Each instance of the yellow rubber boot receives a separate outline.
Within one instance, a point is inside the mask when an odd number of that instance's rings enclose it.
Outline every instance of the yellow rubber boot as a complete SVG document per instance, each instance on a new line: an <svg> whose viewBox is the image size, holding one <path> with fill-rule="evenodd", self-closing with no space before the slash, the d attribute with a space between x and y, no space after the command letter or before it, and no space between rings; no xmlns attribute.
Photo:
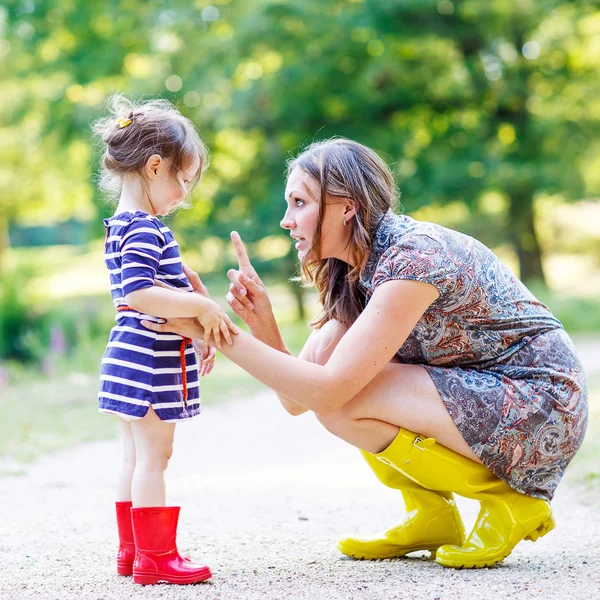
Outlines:
<svg viewBox="0 0 600 600"><path fill-rule="evenodd" d="M475 526L464 545L443 545L437 550L436 561L443 566L458 568L477 568L491 566L505 559L522 539L535 541L553 529L555 525L550 505L547 501L527 496L516 491L494 475L484 466L468 459L439 444L432 438L424 438L401 428L396 438L388 448L375 456L384 463L395 468L424 487L440 491L452 491L462 496L480 501L481 508Z"/></svg>
<svg viewBox="0 0 600 600"><path fill-rule="evenodd" d="M377 559L401 557L418 550L427 550L434 552L444 544L462 545L466 537L463 523L451 493L427 490L402 474L397 470L383 463L370 453L361 451L367 462L381 482L388 487L401 491L405 504L406 514L402 520L386 531L369 537L350 537L339 540L338 548L342 553L357 559Z"/></svg>

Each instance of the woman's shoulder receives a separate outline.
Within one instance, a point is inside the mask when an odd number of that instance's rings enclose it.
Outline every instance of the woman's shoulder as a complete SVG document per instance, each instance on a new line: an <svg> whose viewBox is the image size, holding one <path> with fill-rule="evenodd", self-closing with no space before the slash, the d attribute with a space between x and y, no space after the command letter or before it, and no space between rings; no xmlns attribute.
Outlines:
<svg viewBox="0 0 600 600"><path fill-rule="evenodd" d="M475 240L469 236L437 224L418 220L406 215L396 215L390 211L384 217L372 241L372 250L369 262L375 267L383 259L391 254L397 255L403 252L412 252L416 251L446 253L454 255L459 255L470 249Z"/></svg>
<svg viewBox="0 0 600 600"><path fill-rule="evenodd" d="M472 237L437 224L414 219L405 215L398 215L387 213L373 240L372 251L360 280L368 289L390 278L417 279L433 283L438 289L448 291L451 280L468 265L478 262L489 262L490 251Z"/></svg>

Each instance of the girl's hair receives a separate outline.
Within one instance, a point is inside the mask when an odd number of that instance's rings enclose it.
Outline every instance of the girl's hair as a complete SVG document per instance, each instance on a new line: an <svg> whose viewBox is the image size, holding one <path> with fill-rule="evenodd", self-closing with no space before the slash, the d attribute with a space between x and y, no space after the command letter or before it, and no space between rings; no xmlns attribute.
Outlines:
<svg viewBox="0 0 600 600"><path fill-rule="evenodd" d="M301 265L302 279L306 285L315 284L323 310L311 324L318 329L331 319L335 319L348 326L356 320L364 308L366 301L365 295L359 286L359 279L366 266L371 250L373 237L385 213L399 202L399 194L392 173L384 161L372 150L363 145L348 139L336 138L313 143L298 156L287 162L287 177L298 166L318 182L321 188L319 215L311 250ZM357 266L352 267L343 261L335 258L321 259L321 230L328 197L348 198L356 204L356 215L349 221L351 250Z"/></svg>
<svg viewBox="0 0 600 600"><path fill-rule="evenodd" d="M110 115L95 122L93 128L95 134L105 146L99 178L99 186L111 199L116 199L120 194L123 176L129 173L136 173L143 177L143 168L150 157L156 154L167 160L171 171L174 175L191 164L197 155L200 160L200 166L189 188L190 192L198 182L203 172L208 167L208 152L191 121L185 117L167 100L159 99L136 103L129 100L119 93L109 97L108 106Z"/></svg>

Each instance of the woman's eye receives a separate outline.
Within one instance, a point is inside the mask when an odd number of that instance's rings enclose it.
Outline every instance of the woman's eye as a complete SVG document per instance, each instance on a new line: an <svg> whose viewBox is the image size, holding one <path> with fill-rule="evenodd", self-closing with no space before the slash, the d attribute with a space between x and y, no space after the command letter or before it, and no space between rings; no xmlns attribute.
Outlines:
<svg viewBox="0 0 600 600"><path fill-rule="evenodd" d="M302 206L304 203L304 201L300 199L297 199L295 200L296 206Z"/></svg>

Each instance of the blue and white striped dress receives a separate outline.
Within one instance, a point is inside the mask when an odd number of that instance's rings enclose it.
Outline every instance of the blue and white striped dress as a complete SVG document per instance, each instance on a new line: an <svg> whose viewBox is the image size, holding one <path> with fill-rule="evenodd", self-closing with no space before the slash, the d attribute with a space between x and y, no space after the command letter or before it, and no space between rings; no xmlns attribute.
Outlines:
<svg viewBox="0 0 600 600"><path fill-rule="evenodd" d="M141 319L160 321L157 317L130 310L116 313L117 325L111 330L108 344L102 361L99 398L99 412L115 414L129 420L143 418L151 405L161 420L171 422L192 418L200 413L200 401L198 366L193 346L189 343L184 351L187 381L187 401L184 400L180 346L183 339L180 335L153 332L141 326ZM105 260L110 275L111 293L115 308L126 306L125 296L133 291L153 286L155 279L178 288L193 291L184 273L178 246L171 230L155 217L140 211L120 213L104 221L106 229Z"/></svg>

